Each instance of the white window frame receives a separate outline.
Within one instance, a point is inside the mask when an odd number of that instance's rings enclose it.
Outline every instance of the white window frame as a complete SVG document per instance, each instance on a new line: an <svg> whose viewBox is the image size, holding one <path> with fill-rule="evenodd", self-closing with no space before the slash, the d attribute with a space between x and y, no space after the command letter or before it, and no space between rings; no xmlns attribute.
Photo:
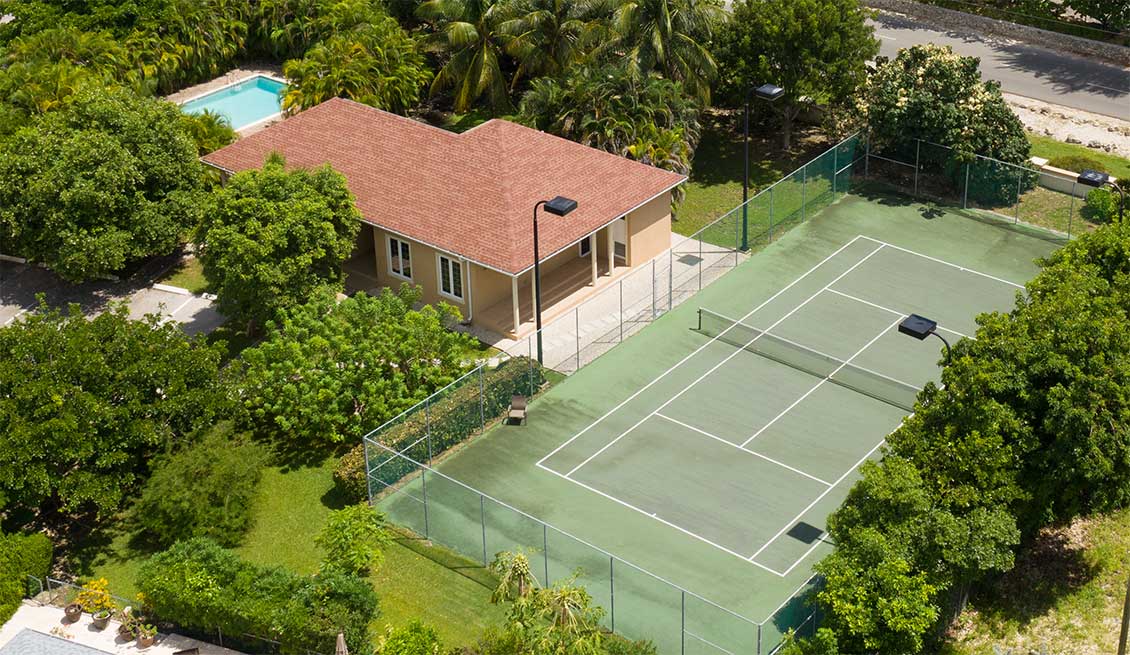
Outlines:
<svg viewBox="0 0 1130 655"><path fill-rule="evenodd" d="M440 295L457 303L464 304L467 289L466 280L466 272L464 269L462 261L454 257L439 253L436 254L437 280L437 291ZM449 263L449 271L456 267L459 269L459 290L463 297L451 293L445 292L443 288L444 281L442 261L446 259ZM453 290L454 288L454 278L451 279Z"/></svg>
<svg viewBox="0 0 1130 655"><path fill-rule="evenodd" d="M593 243L593 235L589 235L578 241L578 256L581 258L585 258L590 257ZM586 252L586 244L588 247L588 252Z"/></svg>
<svg viewBox="0 0 1130 655"><path fill-rule="evenodd" d="M388 258L388 271L390 275L399 279L409 281L413 280L411 273L413 264L411 252L411 242L396 236L386 235L386 255ZM395 242L402 247L406 246L408 249L409 276L395 270L393 266L392 245ZM398 253L396 260L401 258L402 249L398 247ZM400 269L403 270L403 264Z"/></svg>

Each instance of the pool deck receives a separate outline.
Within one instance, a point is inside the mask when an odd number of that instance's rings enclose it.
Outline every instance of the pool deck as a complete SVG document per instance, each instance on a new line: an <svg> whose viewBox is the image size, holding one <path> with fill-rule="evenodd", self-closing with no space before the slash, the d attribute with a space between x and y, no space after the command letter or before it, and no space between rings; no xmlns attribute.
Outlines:
<svg viewBox="0 0 1130 655"><path fill-rule="evenodd" d="M282 79L282 69L280 65L274 65L263 63L259 63L233 69L222 75L209 81L188 87L165 97L169 101L180 104L198 96L220 89L244 79L257 75L262 75ZM251 125L238 131L239 136L245 136L261 130L281 120L280 116L276 118Z"/></svg>

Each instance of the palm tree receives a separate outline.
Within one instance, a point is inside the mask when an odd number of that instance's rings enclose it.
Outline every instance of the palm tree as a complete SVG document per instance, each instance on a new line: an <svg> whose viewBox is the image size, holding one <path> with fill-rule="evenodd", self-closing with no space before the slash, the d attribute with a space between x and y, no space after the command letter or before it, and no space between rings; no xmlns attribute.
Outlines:
<svg viewBox="0 0 1130 655"><path fill-rule="evenodd" d="M606 0L526 0L514 8L521 14L499 25L500 32L512 37L507 45L506 51L517 60L519 65L510 87L514 88L522 77L559 76L571 66L583 61L596 44L609 33L610 5Z"/></svg>
<svg viewBox="0 0 1130 655"><path fill-rule="evenodd" d="M654 70L673 80L682 82L686 91L702 101L704 105L709 104L711 82L717 73L716 63L704 44L710 37L714 28L725 17L718 0L624 0L616 10L613 20L613 27L617 36L607 46L611 54L618 52L623 56L630 72L636 75L642 75Z"/></svg>
<svg viewBox="0 0 1130 655"><path fill-rule="evenodd" d="M492 594L490 601L494 603L525 600L537 587L538 583L531 570L528 558L524 553L500 552L490 566L490 570L499 577L499 584Z"/></svg>
<svg viewBox="0 0 1130 655"><path fill-rule="evenodd" d="M540 637L537 651L551 653L567 653L571 655L596 655L603 652L600 622L604 611L592 605L592 598L582 586L577 585L575 576L546 589L538 590L536 604L540 615L548 624Z"/></svg>
<svg viewBox="0 0 1130 655"><path fill-rule="evenodd" d="M459 113L465 113L474 102L485 94L491 107L496 113L510 109L508 89L500 63L510 38L499 28L509 17L510 7L500 0L426 0L417 9L417 17L433 24L435 31L423 39L424 48L448 56L434 79L430 91L433 96L447 88L454 88L454 110Z"/></svg>
<svg viewBox="0 0 1130 655"><path fill-rule="evenodd" d="M18 37L11 42L5 52L4 63L9 66L25 63L49 63L66 61L75 66L85 68L99 75L107 75L116 78L123 76L130 66L130 54L107 32L87 32L71 27L44 30L31 35Z"/></svg>

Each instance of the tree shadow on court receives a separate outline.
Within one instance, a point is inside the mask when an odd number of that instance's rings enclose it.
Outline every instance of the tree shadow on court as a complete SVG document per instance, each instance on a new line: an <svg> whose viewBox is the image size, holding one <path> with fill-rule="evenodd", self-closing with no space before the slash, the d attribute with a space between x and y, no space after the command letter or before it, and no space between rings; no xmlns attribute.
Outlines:
<svg viewBox="0 0 1130 655"><path fill-rule="evenodd" d="M1097 576L1099 569L1086 558L1086 537L1083 530L1074 525L1063 525L1046 528L1036 535L1017 555L1015 567L986 586L973 592L970 603L986 621L993 625L1026 624L1046 614L1055 607L1061 598L1081 588Z"/></svg>

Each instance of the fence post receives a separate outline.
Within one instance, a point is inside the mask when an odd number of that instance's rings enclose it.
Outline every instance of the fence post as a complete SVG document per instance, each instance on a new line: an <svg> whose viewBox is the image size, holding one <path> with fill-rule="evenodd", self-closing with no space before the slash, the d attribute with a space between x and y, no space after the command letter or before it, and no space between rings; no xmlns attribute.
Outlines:
<svg viewBox="0 0 1130 655"><path fill-rule="evenodd" d="M372 506L373 502L371 483L371 472L367 441L367 437L364 437L362 442L366 476L366 484L368 500L369 505Z"/></svg>
<svg viewBox="0 0 1130 655"><path fill-rule="evenodd" d="M222 648L223 646L223 642L222 629L218 627L217 626L218 646L219 644Z"/></svg>
<svg viewBox="0 0 1130 655"><path fill-rule="evenodd" d="M757 628L757 655L761 655L762 651L762 625L758 623Z"/></svg>
<svg viewBox="0 0 1130 655"><path fill-rule="evenodd" d="M680 636L681 640L681 653L685 655L685 639L686 631L685 627L686 623L685 608L686 604L685 599L686 590L681 590L681 632Z"/></svg>
<svg viewBox="0 0 1130 655"><path fill-rule="evenodd" d="M611 628L611 632L615 632L615 618L614 573L614 558L609 555L610 571L610 608Z"/></svg>
<svg viewBox="0 0 1130 655"><path fill-rule="evenodd" d="M802 191L801 222L806 221L806 209L807 199L806 195L807 191L807 168L808 164L806 163L802 168Z"/></svg>
<svg viewBox="0 0 1130 655"><path fill-rule="evenodd" d="M673 246L669 251L668 291L668 303L667 312L671 311L673 304Z"/></svg>
<svg viewBox="0 0 1130 655"><path fill-rule="evenodd" d="M968 209L968 191L970 175L970 163L966 164L964 191L963 189L963 209Z"/></svg>
<svg viewBox="0 0 1130 655"><path fill-rule="evenodd" d="M697 239L698 245L698 256L699 260L698 263L698 290L701 291L702 289L702 277L704 265L702 241L701 239Z"/></svg>
<svg viewBox="0 0 1130 655"><path fill-rule="evenodd" d="M623 302L623 280L618 282L619 300L619 341L622 342L623 338L624 313Z"/></svg>
<svg viewBox="0 0 1130 655"><path fill-rule="evenodd" d="M1023 169L1021 168L1018 173L1017 191L1016 196L1015 218L1014 223L1019 223L1020 199L1023 177Z"/></svg>
<svg viewBox="0 0 1130 655"><path fill-rule="evenodd" d="M580 343L581 337L579 325L579 306L574 310L575 316L576 349L575 361L576 365L575 371L581 369L580 358L580 350L581 348Z"/></svg>
<svg viewBox="0 0 1130 655"><path fill-rule="evenodd" d="M916 154L914 172L914 189L913 196L918 197L918 184L920 160L920 153L921 139L916 139Z"/></svg>
<svg viewBox="0 0 1130 655"><path fill-rule="evenodd" d="M527 337L528 355L527 354L528 372L528 396L531 397L535 394L534 383L534 374L533 372L534 368L533 361L534 361L532 349L533 340L529 337Z"/></svg>
<svg viewBox="0 0 1130 655"><path fill-rule="evenodd" d="M430 538L428 507L426 484L426 477L427 469L421 469L421 479L422 495L424 510L424 533L425 539Z"/></svg>
<svg viewBox="0 0 1130 655"><path fill-rule="evenodd" d="M833 157L832 184L833 202L835 199L835 194L837 190L838 164L838 144L833 147Z"/></svg>
<svg viewBox="0 0 1130 655"><path fill-rule="evenodd" d="M1067 232L1069 240L1072 234L1073 222L1074 206L1076 197L1077 185L1077 180L1074 180L1072 186L1069 213L1068 227Z"/></svg>
<svg viewBox="0 0 1130 655"><path fill-rule="evenodd" d="M769 210L768 233L767 244L773 242L773 231L775 207L775 186L771 186L769 189Z"/></svg>
<svg viewBox="0 0 1130 655"><path fill-rule="evenodd" d="M544 571L544 585L546 588L550 587L548 568L548 529L547 524L543 523L543 549Z"/></svg>
<svg viewBox="0 0 1130 655"><path fill-rule="evenodd" d="M870 148L870 139L864 139L865 147L865 177L869 179L869 170Z"/></svg>
<svg viewBox="0 0 1130 655"><path fill-rule="evenodd" d="M483 563L485 568L488 564L487 557L487 545L485 525L485 497L480 493L480 519L482 536L483 550Z"/></svg>
<svg viewBox="0 0 1130 655"><path fill-rule="evenodd" d="M653 258L651 264L652 291L651 306L651 317L654 322L656 316L656 298L657 294L656 283L656 263L657 259Z"/></svg>
<svg viewBox="0 0 1130 655"><path fill-rule="evenodd" d="M485 399L484 378L483 369L486 364L479 364L478 369L479 395L480 419L480 434L485 433Z"/></svg>
<svg viewBox="0 0 1130 655"><path fill-rule="evenodd" d="M432 457L431 429L430 422L430 402L431 396L425 399L425 415L426 437L428 456L427 463L429 467L433 464Z"/></svg>

